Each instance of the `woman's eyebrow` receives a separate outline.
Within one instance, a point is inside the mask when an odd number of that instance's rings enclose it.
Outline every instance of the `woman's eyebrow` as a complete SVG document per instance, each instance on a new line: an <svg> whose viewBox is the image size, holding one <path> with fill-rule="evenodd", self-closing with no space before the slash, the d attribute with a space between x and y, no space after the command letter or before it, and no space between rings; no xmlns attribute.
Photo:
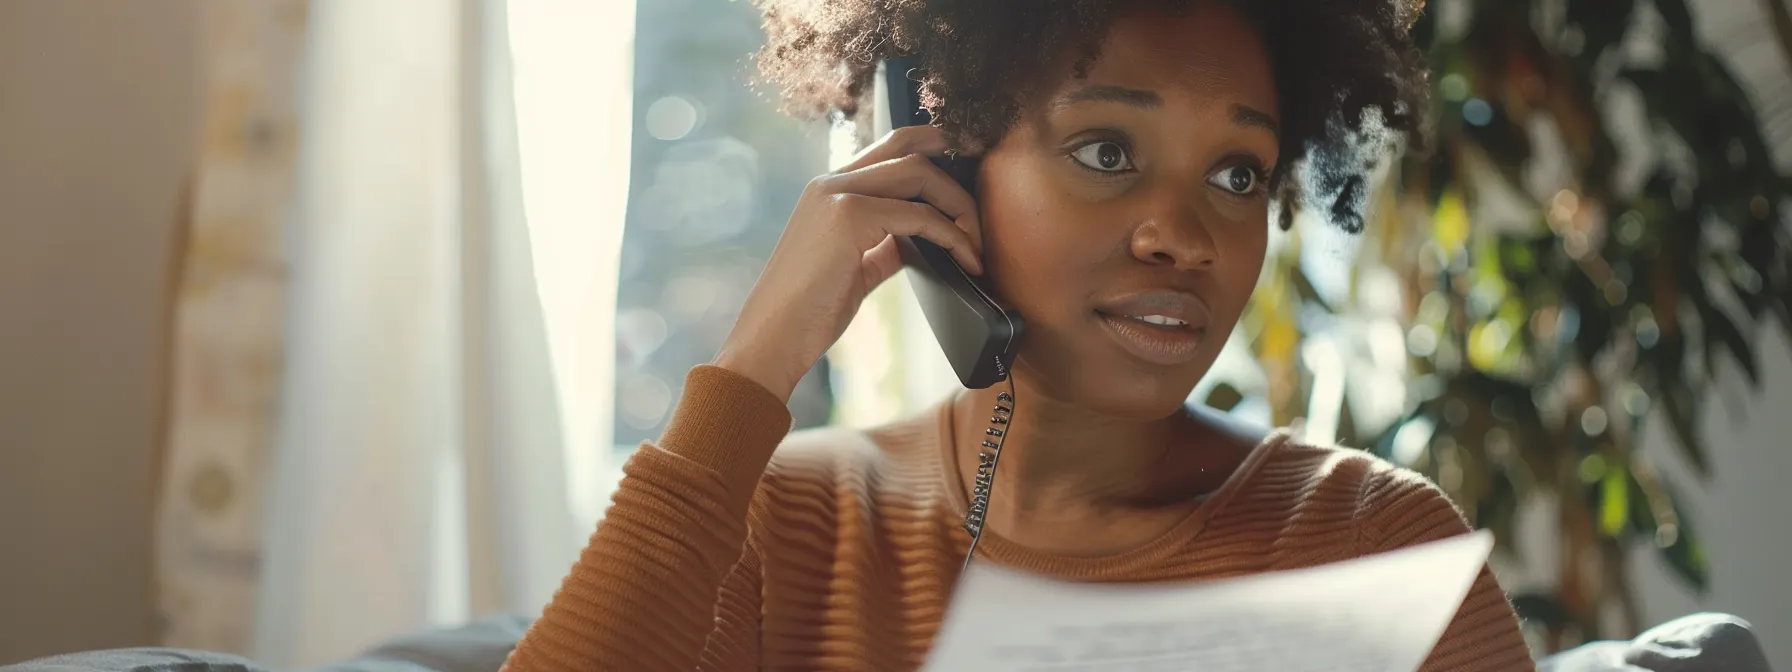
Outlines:
<svg viewBox="0 0 1792 672"><path fill-rule="evenodd" d="M1273 116L1261 110L1240 104L1233 104L1233 120L1236 125L1249 126L1264 128L1274 134L1279 135L1279 125Z"/></svg>
<svg viewBox="0 0 1792 672"><path fill-rule="evenodd" d="M1162 97L1153 91L1110 85L1087 85L1061 94L1051 102L1050 108L1058 109L1082 102L1113 102L1146 109L1160 107L1163 103Z"/></svg>
<svg viewBox="0 0 1792 672"><path fill-rule="evenodd" d="M1163 106L1163 98L1154 91L1111 85L1087 85L1061 94L1051 101L1050 107L1057 109L1084 102L1105 102L1118 103L1144 109L1151 109ZM1259 127L1279 135L1279 126L1274 116L1264 111L1241 104L1233 104L1233 123L1243 126Z"/></svg>

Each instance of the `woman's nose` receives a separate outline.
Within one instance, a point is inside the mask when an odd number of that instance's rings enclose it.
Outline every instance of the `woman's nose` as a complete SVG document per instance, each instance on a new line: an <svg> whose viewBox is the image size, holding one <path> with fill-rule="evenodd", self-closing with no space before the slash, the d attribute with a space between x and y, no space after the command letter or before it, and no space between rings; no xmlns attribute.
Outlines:
<svg viewBox="0 0 1792 672"><path fill-rule="evenodd" d="M1189 195L1175 193L1166 193L1154 199L1144 219L1132 230L1131 249L1135 257L1142 262L1155 265L1170 265L1180 270L1207 270L1217 262L1217 253L1215 240Z"/></svg>

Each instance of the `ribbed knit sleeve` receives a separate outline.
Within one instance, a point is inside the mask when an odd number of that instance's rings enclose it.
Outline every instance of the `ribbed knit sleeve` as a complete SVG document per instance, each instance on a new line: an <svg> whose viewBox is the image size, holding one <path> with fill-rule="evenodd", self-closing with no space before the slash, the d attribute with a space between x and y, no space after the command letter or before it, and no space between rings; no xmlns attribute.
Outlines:
<svg viewBox="0 0 1792 672"><path fill-rule="evenodd" d="M1366 477L1357 506L1358 528L1364 554L1386 551L1465 534L1471 530L1464 517L1442 491L1420 474L1379 462ZM1519 628L1518 619L1491 571L1483 566L1459 610L1422 667L1421 672L1534 670L1535 666Z"/></svg>
<svg viewBox="0 0 1792 672"><path fill-rule="evenodd" d="M761 559L756 545L748 543L748 507L769 459L790 428L791 418L783 402L748 379L716 366L700 366L689 372L684 393L660 442L644 444L624 467L624 477L603 520L554 598L517 646L504 667L511 672L623 670L645 672L702 669L756 669Z"/></svg>

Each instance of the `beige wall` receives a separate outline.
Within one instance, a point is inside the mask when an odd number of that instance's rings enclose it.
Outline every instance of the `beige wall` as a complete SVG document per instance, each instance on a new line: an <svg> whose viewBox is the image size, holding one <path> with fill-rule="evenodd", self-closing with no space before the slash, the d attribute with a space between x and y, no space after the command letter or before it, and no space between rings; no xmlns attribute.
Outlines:
<svg viewBox="0 0 1792 672"><path fill-rule="evenodd" d="M161 406L164 316L178 199L197 145L199 15L196 0L0 0L0 664L54 652L151 643L153 628L150 561L152 464Z"/></svg>

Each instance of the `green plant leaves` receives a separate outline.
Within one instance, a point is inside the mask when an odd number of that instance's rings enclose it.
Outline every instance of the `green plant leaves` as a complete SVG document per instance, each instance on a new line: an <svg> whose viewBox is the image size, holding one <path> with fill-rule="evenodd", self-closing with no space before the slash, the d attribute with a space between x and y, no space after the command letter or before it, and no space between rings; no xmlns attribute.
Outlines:
<svg viewBox="0 0 1792 672"><path fill-rule="evenodd" d="M1629 471L1622 462L1608 462L1608 468L1599 481L1599 501L1596 513L1600 532L1606 536L1616 538L1620 537L1630 530L1632 525L1631 482Z"/></svg>
<svg viewBox="0 0 1792 672"><path fill-rule="evenodd" d="M1690 10L1683 0L1654 0L1655 9L1661 14L1668 32L1668 42L1670 47L1690 48L1695 42L1693 18Z"/></svg>
<svg viewBox="0 0 1792 672"><path fill-rule="evenodd" d="M1781 225L1792 182L1774 166L1761 118L1737 74L1697 40L1687 0L1570 0L1565 3L1470 0L1466 30L1443 30L1430 12L1414 28L1433 59L1435 152L1406 159L1399 174L1401 211L1431 215L1399 216L1384 258L1403 279L1414 375L1407 416L1373 437L1352 437L1378 454L1448 479L1477 526L1493 530L1503 549L1511 550L1516 510L1537 492L1552 493L1577 531L1562 541L1617 572L1625 550L1646 543L1689 586L1704 591L1710 572L1703 545L1655 469L1634 451L1658 415L1698 479L1710 469L1701 418L1717 361L1731 359L1757 389L1761 383L1758 331L1775 320L1792 333L1792 237ZM1515 597L1521 616L1555 630L1602 627L1605 608L1628 600L1623 588L1568 580L1563 588ZM1635 139L1659 150L1640 191L1617 182L1616 128L1606 104L1614 88L1638 94L1649 129ZM1531 178L1539 120L1559 131L1571 176L1541 185ZM1516 193L1537 224L1525 231L1492 231L1476 216L1501 209L1506 198L1482 187L1503 183L1495 192ZM1666 57L1636 60L1623 55L1636 27L1647 23ZM1309 310L1351 310L1348 300L1328 305L1294 272L1291 288Z"/></svg>
<svg viewBox="0 0 1792 672"><path fill-rule="evenodd" d="M1551 595L1541 592L1526 592L1512 595L1511 602L1518 617L1525 622L1541 625L1552 630L1557 630L1575 623L1566 607Z"/></svg>
<svg viewBox="0 0 1792 672"><path fill-rule="evenodd" d="M1243 394L1236 388L1228 383L1222 383L1215 386L1208 394L1204 402L1208 406L1222 412L1231 412L1243 399Z"/></svg>
<svg viewBox="0 0 1792 672"><path fill-rule="evenodd" d="M1573 1L1566 3L1566 23L1582 35L1581 46L1578 54L1571 54L1572 59L1587 68L1601 55L1621 40L1631 23L1631 17L1635 10L1636 3L1628 0Z"/></svg>
<svg viewBox="0 0 1792 672"><path fill-rule="evenodd" d="M1669 494L1678 520L1672 530L1662 530L1657 539L1661 556L1678 577L1690 587L1702 594L1708 590L1710 570L1705 548L1694 532L1688 518L1683 512L1679 498L1670 489Z"/></svg>
<svg viewBox="0 0 1792 672"><path fill-rule="evenodd" d="M1511 465L1492 465L1486 490L1475 508L1477 518L1472 522L1476 527L1491 530L1500 545L1514 552L1518 551L1515 529L1518 509L1522 499L1521 494L1510 473Z"/></svg>
<svg viewBox="0 0 1792 672"><path fill-rule="evenodd" d="M1707 341L1706 346L1708 354L1721 350L1729 353L1747 376L1755 389L1759 391L1761 383L1758 363L1751 338L1745 335L1732 319L1725 315L1722 310L1708 301L1699 306L1701 318ZM1708 371L1714 375L1715 367L1708 365Z"/></svg>
<svg viewBox="0 0 1792 672"><path fill-rule="evenodd" d="M1684 385L1673 385L1658 391L1657 400L1663 410L1676 437L1683 454L1702 478L1709 473L1709 463L1700 430L1699 405L1694 393Z"/></svg>

